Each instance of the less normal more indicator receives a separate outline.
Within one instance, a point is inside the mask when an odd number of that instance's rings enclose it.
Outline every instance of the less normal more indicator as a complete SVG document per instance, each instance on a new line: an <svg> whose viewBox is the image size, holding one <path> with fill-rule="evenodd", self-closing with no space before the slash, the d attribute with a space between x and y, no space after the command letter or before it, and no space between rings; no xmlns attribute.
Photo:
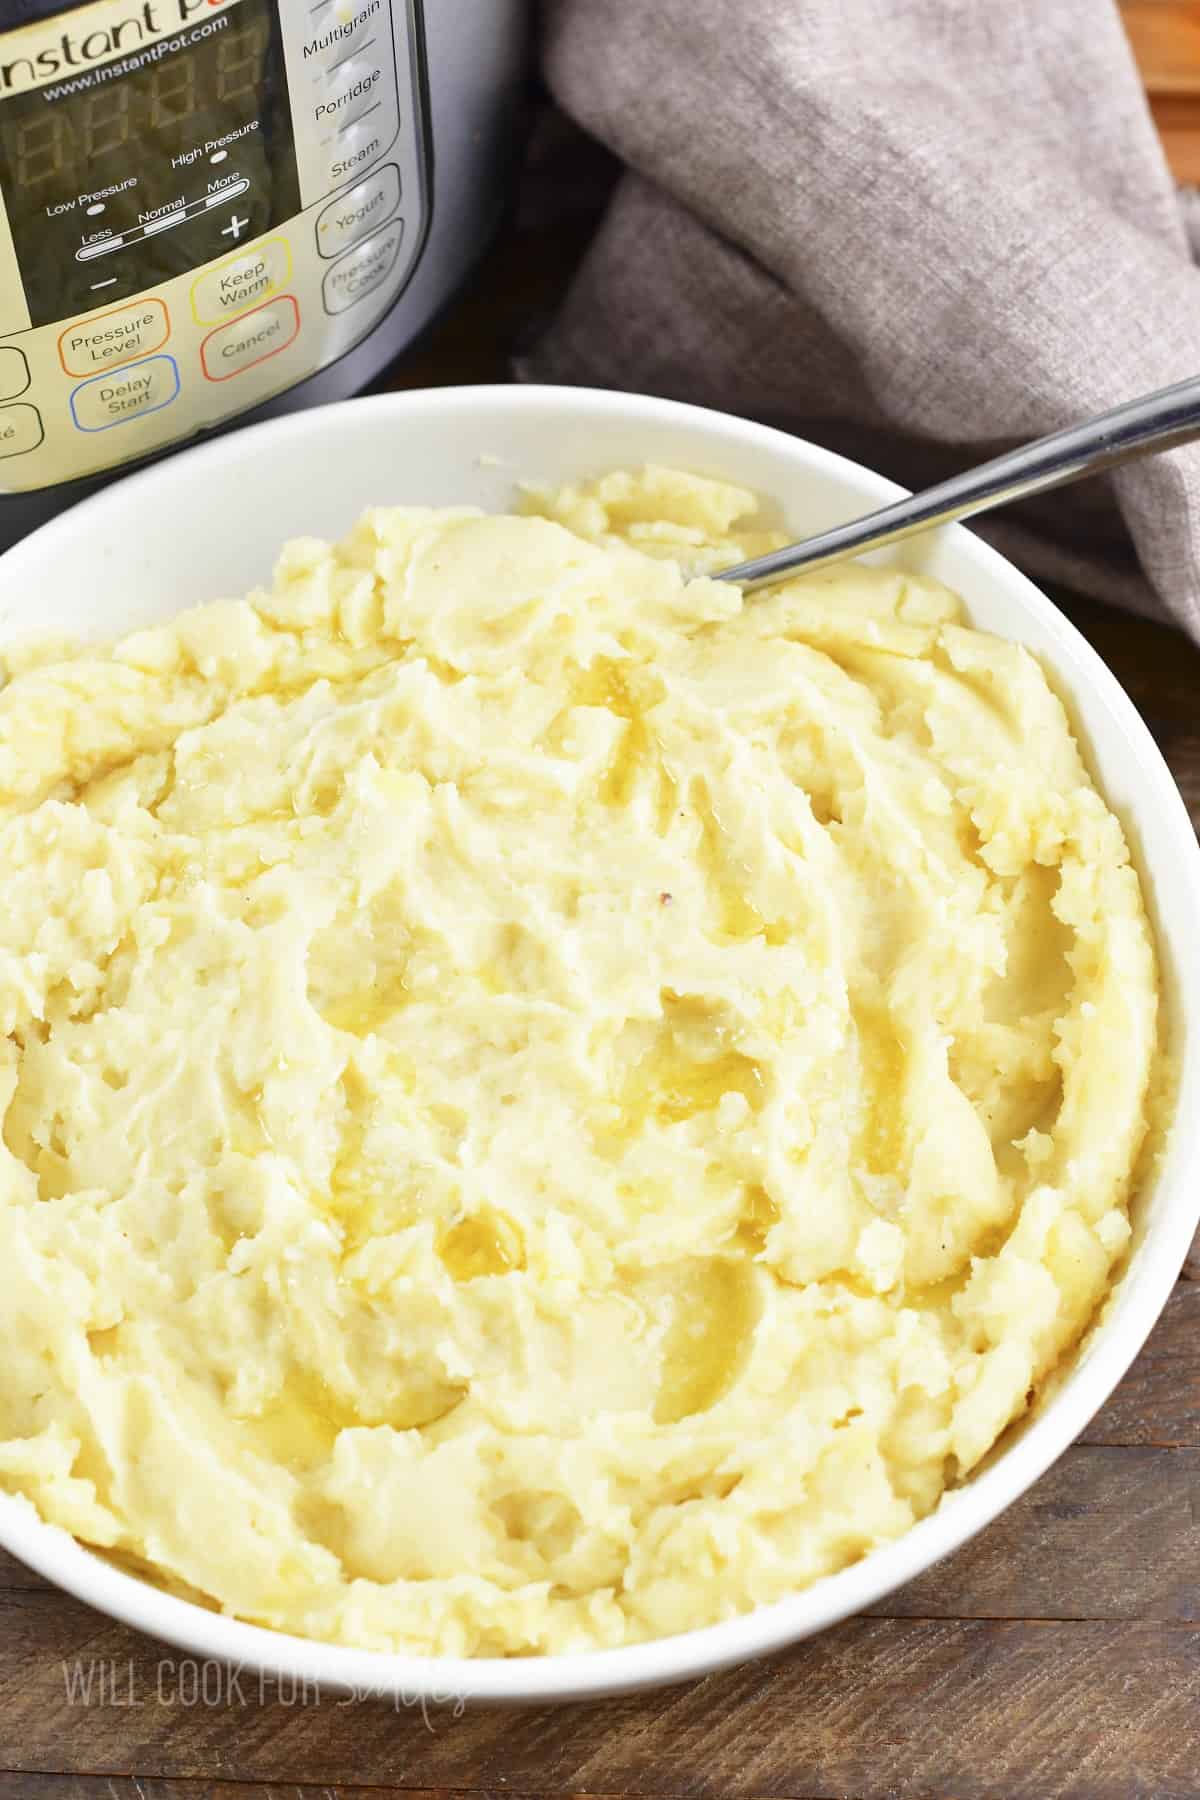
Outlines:
<svg viewBox="0 0 1200 1800"><path fill-rule="evenodd" d="M247 191L250 185L248 180L241 179L203 197L187 203L141 225L116 235L81 246L75 253L76 261L85 262L109 254L125 246L175 227L189 219L226 204ZM230 234L236 237L240 232L235 231Z"/></svg>

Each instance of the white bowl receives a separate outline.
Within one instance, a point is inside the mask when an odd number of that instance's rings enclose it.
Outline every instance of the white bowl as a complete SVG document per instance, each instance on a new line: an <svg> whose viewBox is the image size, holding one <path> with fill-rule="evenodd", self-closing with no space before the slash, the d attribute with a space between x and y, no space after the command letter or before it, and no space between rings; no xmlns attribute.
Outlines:
<svg viewBox="0 0 1200 1800"><path fill-rule="evenodd" d="M37 1516L25 1501L0 1495L0 1545L85 1602L190 1652L345 1691L511 1702L593 1697L678 1681L777 1649L878 1601L981 1530L1047 1469L1096 1412L1131 1363L1169 1295L1200 1215L1200 850L1174 781L1136 710L1099 657L1043 595L982 541L955 526L882 558L925 569L963 593L973 622L1034 650L1072 709L1102 788L1125 825L1148 892L1164 974L1171 1047L1179 1063L1178 1123L1156 1178L1137 1198L1132 1253L1103 1315L1052 1396L1004 1439L982 1470L904 1537L784 1601L712 1627L629 1648L544 1658L440 1659L362 1652L275 1633L203 1609L119 1571ZM641 397L573 389L497 387L399 393L287 416L195 448L128 478L64 514L0 558L0 643L37 628L109 638L211 597L237 595L268 577L277 548L297 533L338 534L370 503L510 505L518 478L562 481L653 460L735 480L768 495L797 534L833 524L903 492L868 470L785 434L706 410Z"/></svg>

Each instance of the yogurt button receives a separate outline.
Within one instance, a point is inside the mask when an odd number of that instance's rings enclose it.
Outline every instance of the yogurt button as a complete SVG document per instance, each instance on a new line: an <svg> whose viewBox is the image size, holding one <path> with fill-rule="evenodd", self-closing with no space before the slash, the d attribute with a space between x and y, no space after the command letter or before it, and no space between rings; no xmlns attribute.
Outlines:
<svg viewBox="0 0 1200 1800"><path fill-rule="evenodd" d="M333 258L364 239L394 213L400 202L401 180L397 164L387 164L329 203L319 215L316 224L316 243L322 258Z"/></svg>

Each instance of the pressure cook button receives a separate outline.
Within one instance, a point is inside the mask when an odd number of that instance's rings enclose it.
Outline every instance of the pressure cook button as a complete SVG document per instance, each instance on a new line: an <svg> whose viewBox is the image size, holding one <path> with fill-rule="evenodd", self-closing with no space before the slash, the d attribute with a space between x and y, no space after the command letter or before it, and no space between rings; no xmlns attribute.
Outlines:
<svg viewBox="0 0 1200 1800"><path fill-rule="evenodd" d="M287 239L278 237L269 239L226 260L198 277L191 287L192 308L197 324L217 325L222 319L260 303L287 284L291 271L291 259Z"/></svg>
<svg viewBox="0 0 1200 1800"><path fill-rule="evenodd" d="M316 222L316 246L322 257L333 258L360 241L394 213L400 202L401 182L398 167L394 164L387 164L324 207Z"/></svg>
<svg viewBox="0 0 1200 1800"><path fill-rule="evenodd" d="M33 405L24 403L0 407L0 459L22 455L34 450L42 443L44 435L40 413Z"/></svg>
<svg viewBox="0 0 1200 1800"><path fill-rule="evenodd" d="M14 399L26 391L30 384L30 374L28 362L22 351L15 346L0 346L0 401Z"/></svg>
<svg viewBox="0 0 1200 1800"><path fill-rule="evenodd" d="M71 394L70 405L75 426L81 431L96 432L143 417L170 404L179 393L179 373L174 357L158 355L80 384Z"/></svg>
<svg viewBox="0 0 1200 1800"><path fill-rule="evenodd" d="M72 375L90 375L146 355L162 347L171 335L167 307L162 300L152 297L116 308L71 325L60 334L58 342L60 360L65 371Z"/></svg>
<svg viewBox="0 0 1200 1800"><path fill-rule="evenodd" d="M379 288L388 278L396 262L404 232L404 219L396 219L373 234L326 271L322 288L325 310L331 314L341 313Z"/></svg>
<svg viewBox="0 0 1200 1800"><path fill-rule="evenodd" d="M286 348L299 334L299 310L296 298L285 295L246 313L211 332L201 345L201 360L204 373L209 381L227 380L250 369Z"/></svg>

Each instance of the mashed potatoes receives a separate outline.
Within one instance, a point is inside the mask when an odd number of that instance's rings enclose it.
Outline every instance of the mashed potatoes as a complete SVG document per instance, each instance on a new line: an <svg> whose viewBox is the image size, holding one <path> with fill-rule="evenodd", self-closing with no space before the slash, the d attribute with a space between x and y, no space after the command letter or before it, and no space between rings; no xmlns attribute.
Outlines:
<svg viewBox="0 0 1200 1800"><path fill-rule="evenodd" d="M768 543L745 491L653 469L534 500L543 517L377 509L341 545L290 544L270 592L197 610L100 653L27 652L0 693L0 1485L89 1543L241 1618L358 1646L484 1655L605 1647L700 1625L782 1596L899 1535L981 1458L1089 1321L1128 1238L1126 1208L1155 1059L1157 975L1142 901L1120 828L1087 777L1061 706L1028 653L959 625L957 599L934 583L851 566L755 599L678 569L714 567Z"/></svg>

